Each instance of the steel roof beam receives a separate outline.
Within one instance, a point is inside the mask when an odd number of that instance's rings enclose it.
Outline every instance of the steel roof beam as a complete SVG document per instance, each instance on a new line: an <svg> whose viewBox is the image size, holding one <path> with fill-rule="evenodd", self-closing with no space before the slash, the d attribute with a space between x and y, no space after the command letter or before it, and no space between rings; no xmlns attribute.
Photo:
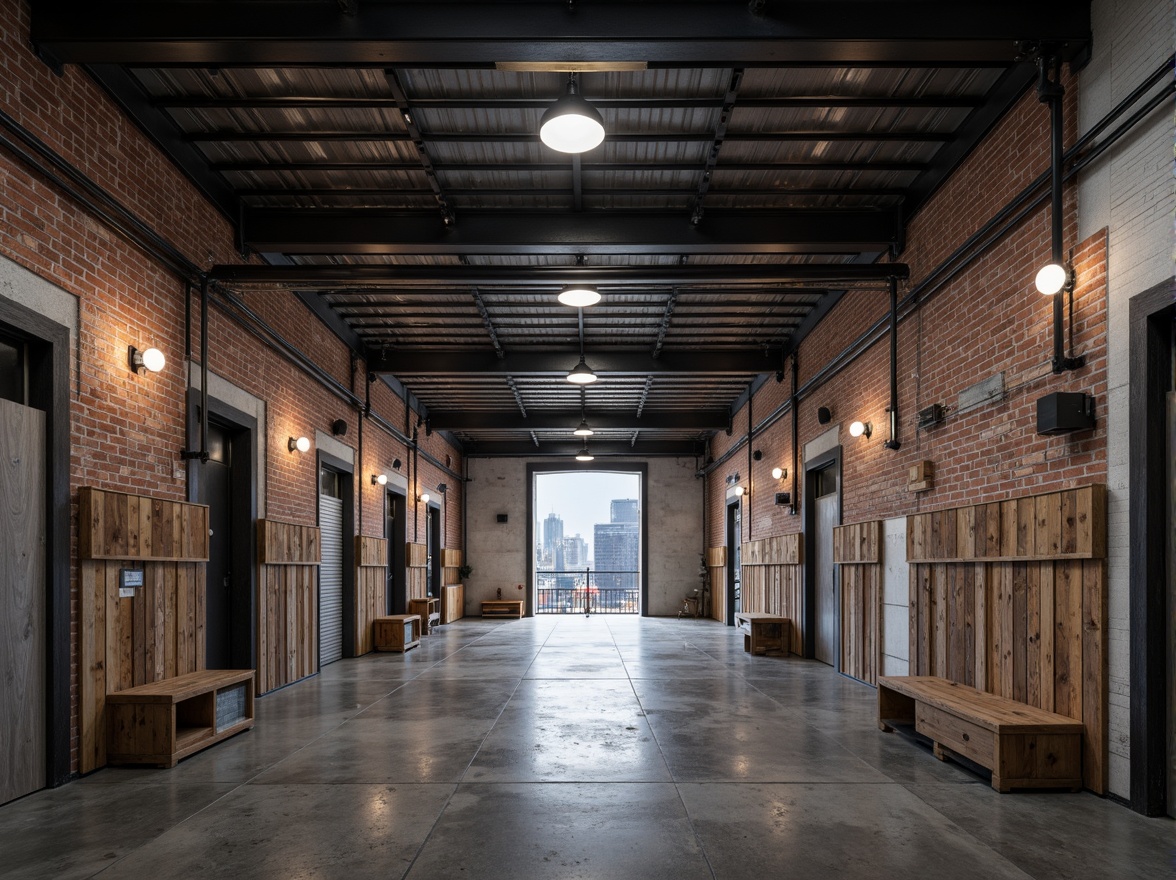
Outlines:
<svg viewBox="0 0 1176 880"><path fill-rule="evenodd" d="M566 375L578 361L579 348L569 348L565 350L533 351L507 351L501 358L491 349L471 352L428 349L411 349L393 350L370 355L368 359L369 371L376 373L391 373L398 376L460 376L473 373L489 375ZM712 376L724 374L747 375L776 370L779 366L781 349L664 351L655 359L649 351L593 350L590 345L586 352L586 362L596 373L603 375L695 374Z"/></svg>
<svg viewBox="0 0 1176 880"><path fill-rule="evenodd" d="M427 296L426 286L441 295L451 295L453 288L478 286L484 294L497 286L531 290L538 289L555 291L564 284L591 283L607 291L611 287L636 286L761 286L809 281L830 282L866 282L909 278L909 265L901 263L790 263L777 265L653 266L640 267L460 266L375 265L365 264L277 266L219 264L210 270L210 278L230 286L256 285L306 288L369 284L385 287L410 286L421 297ZM324 288L322 294L334 294L338 291Z"/></svg>
<svg viewBox="0 0 1176 880"><path fill-rule="evenodd" d="M1006 65L1017 55L1019 40L1065 43L1069 58L1086 46L1091 34L1089 4L1062 0L934 3L843 0L797 4L773 0L756 16L746 4L658 2L582 4L572 9L557 3L400 3L360 4L355 15L342 15L336 4L296 2L238 3L219 0L161 3L156 0L40 0L32 5L32 41L41 53L63 63L103 62L146 65L270 66L305 64L393 67L436 64L452 67L491 66L500 61L644 62L653 67L835 65L959 66Z"/></svg>
<svg viewBox="0 0 1176 880"><path fill-rule="evenodd" d="M469 132L427 131L416 134L404 131L386 130L326 130L319 128L308 128L304 130L249 130L225 129L184 133L182 139L188 143L337 142L356 143L415 142L482 144L491 143L538 144L536 132ZM771 143L850 142L943 143L956 139L952 132L916 131L846 130L739 131L725 130L722 139L736 142ZM655 131L632 133L610 133L606 139L612 143L706 143L716 139L715 131Z"/></svg>
<svg viewBox="0 0 1176 880"><path fill-rule="evenodd" d="M712 211L695 226L680 212L629 214L618 212L547 214L504 212L464 212L455 227L447 226L437 214L422 212L301 210L251 210L243 223L245 241L257 251L293 254L529 254L673 254L850 253L885 250L902 239L897 210L850 210Z"/></svg>
<svg viewBox="0 0 1176 880"><path fill-rule="evenodd" d="M533 441L524 434L518 441L485 441L467 440L463 442L463 457L559 457L571 460L584 445L578 437L575 441ZM588 450L596 459L614 457L643 457L664 456L693 457L703 452L703 442L691 440L667 440L641 439L632 445L629 440L593 442L589 437Z"/></svg>
<svg viewBox="0 0 1176 880"><path fill-rule="evenodd" d="M931 164L924 162L864 159L840 161L834 160L770 162L720 162L714 172L787 171L834 172L838 171L901 172L917 173L928 169ZM422 171L418 163L371 161L273 162L261 160L235 160L208 164L212 170L224 173L245 172L415 171ZM516 162L485 163L441 163L434 166L438 172L510 172L519 173L568 171L567 162L520 163ZM700 167L698 162L652 162L585 163L582 167L584 173L626 172L645 173L651 171L694 172Z"/></svg>
<svg viewBox="0 0 1176 880"><path fill-rule="evenodd" d="M522 431L565 430L570 433L579 423L582 417L580 410L536 410L522 417L516 412L479 412L429 409L428 421L433 430L471 431L494 430ZM600 412L590 405L587 409L587 419L593 430L655 430L708 431L726 428L730 423L730 415L726 410L647 411L639 417L630 413Z"/></svg>

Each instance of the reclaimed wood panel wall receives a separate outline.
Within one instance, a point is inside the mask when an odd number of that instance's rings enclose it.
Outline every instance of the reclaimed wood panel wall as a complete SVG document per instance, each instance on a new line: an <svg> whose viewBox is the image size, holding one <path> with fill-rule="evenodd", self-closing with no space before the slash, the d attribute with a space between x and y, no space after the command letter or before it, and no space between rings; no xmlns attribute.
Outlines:
<svg viewBox="0 0 1176 880"><path fill-rule="evenodd" d="M708 583L710 598L710 617L720 621L725 621L726 579L727 551L726 546L708 547L705 553L705 564L709 576Z"/></svg>
<svg viewBox="0 0 1176 880"><path fill-rule="evenodd" d="M463 562L463 555L461 550L453 549L442 549L442 585L451 584L458 584L461 580L459 570Z"/></svg>
<svg viewBox="0 0 1176 880"><path fill-rule="evenodd" d="M356 656L374 651L373 620L386 614L387 608L387 541L383 538L356 536L357 575L356 580L358 593L356 605Z"/></svg>
<svg viewBox="0 0 1176 880"><path fill-rule="evenodd" d="M741 575L742 611L767 613L791 618L791 652L803 654L804 636L803 603L804 593L800 533L767 538L743 544L741 548Z"/></svg>
<svg viewBox="0 0 1176 880"><path fill-rule="evenodd" d="M205 506L83 487L79 493L79 585L80 615L79 672L79 769L85 774L106 764L105 697L109 693L205 668L206 566L208 555L208 512ZM135 568L144 570L144 586L131 598L119 598L119 569Z"/></svg>
<svg viewBox="0 0 1176 880"><path fill-rule="evenodd" d="M409 542L406 546L406 559L408 598L426 598L428 590L427 545Z"/></svg>
<svg viewBox="0 0 1176 880"><path fill-rule="evenodd" d="M1107 755L1106 588L1106 486L1094 486L907 517L907 552L910 565L910 651L912 675L937 675L1082 721L1085 729L1083 763L1084 785L1099 794L1105 792Z"/></svg>
<svg viewBox="0 0 1176 880"><path fill-rule="evenodd" d="M841 606L840 663L842 673L876 686L880 662L882 569L881 562L881 521L869 521L835 527L833 531L833 562L840 566Z"/></svg>
<svg viewBox="0 0 1176 880"><path fill-rule="evenodd" d="M313 674L318 668L317 568L321 561L320 530L316 527L266 520L258 520L257 637L259 664L257 672L256 693L261 694Z"/></svg>

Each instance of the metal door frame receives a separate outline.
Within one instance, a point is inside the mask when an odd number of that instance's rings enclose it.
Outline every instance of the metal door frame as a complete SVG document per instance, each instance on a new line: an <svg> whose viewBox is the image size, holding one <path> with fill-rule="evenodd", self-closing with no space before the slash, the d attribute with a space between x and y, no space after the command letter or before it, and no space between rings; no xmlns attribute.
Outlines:
<svg viewBox="0 0 1176 880"><path fill-rule="evenodd" d="M815 509L816 493L816 472L832 467L837 468L838 478L837 489L839 522L843 506L842 446L838 446L804 463L803 514L804 542L804 607L802 617L804 622L803 657L815 659L816 625L816 596L817 582L815 565L816 553L816 513ZM840 633L840 582L838 569L833 566L836 630ZM840 673L840 639L833 666Z"/></svg>
<svg viewBox="0 0 1176 880"><path fill-rule="evenodd" d="M384 509L385 539L388 543L388 569L386 573L386 591L385 602L386 614L402 614L406 612L407 604L407 577L406 554L407 530L407 494L405 490L389 485L384 496ZM394 524L397 518L389 516L393 498L400 499L400 522L403 528L399 534L388 534L388 520L392 517ZM399 573L399 577L394 577L394 572ZM390 579L392 583L390 588L387 585Z"/></svg>
<svg viewBox="0 0 1176 880"><path fill-rule="evenodd" d="M738 574L740 586L740 611L742 611L743 589L741 547L742 542L743 514L741 507L742 496L736 496L726 500L724 526L728 552L728 563L726 573L725 604L725 625L735 626L735 578ZM732 518L737 514L739 518L738 534L735 534L735 525Z"/></svg>

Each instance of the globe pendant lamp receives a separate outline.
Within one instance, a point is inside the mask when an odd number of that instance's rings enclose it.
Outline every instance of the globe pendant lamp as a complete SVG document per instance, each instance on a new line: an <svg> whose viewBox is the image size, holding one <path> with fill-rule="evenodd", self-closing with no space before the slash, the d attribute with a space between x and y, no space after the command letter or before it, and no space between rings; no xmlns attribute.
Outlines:
<svg viewBox="0 0 1176 880"><path fill-rule="evenodd" d="M605 134L602 117L598 111L577 93L576 75L572 73L569 78L566 94L559 98L544 114L540 122L540 137L543 143L555 150L566 153L583 153L596 147L603 141Z"/></svg>
<svg viewBox="0 0 1176 880"><path fill-rule="evenodd" d="M584 418L579 425L573 432L574 436L580 436L584 437L591 436L595 433Z"/></svg>
<svg viewBox="0 0 1176 880"><path fill-rule="evenodd" d="M585 443L583 447L575 457L577 461L584 462L588 462L594 460L594 456L589 451Z"/></svg>

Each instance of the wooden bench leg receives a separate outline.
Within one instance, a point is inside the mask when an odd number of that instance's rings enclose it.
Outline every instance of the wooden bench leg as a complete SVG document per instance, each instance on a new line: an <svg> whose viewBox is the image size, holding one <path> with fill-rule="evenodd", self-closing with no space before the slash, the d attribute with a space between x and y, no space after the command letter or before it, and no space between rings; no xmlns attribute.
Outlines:
<svg viewBox="0 0 1176 880"><path fill-rule="evenodd" d="M933 755L940 761L947 761L948 757L939 743L933 741Z"/></svg>
<svg viewBox="0 0 1176 880"><path fill-rule="evenodd" d="M895 728L887 724L883 721L879 720L878 722L878 726L880 730L887 733L891 733L895 732Z"/></svg>

